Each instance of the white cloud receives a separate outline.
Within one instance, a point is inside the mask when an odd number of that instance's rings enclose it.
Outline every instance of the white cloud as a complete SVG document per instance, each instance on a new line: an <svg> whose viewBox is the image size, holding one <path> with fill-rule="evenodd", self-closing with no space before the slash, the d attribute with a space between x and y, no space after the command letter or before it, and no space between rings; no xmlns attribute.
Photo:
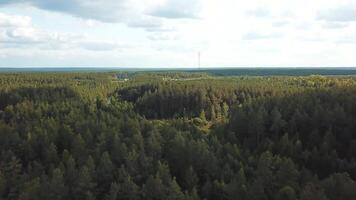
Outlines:
<svg viewBox="0 0 356 200"><path fill-rule="evenodd" d="M272 22L272 26L275 27L284 27L290 24L290 22L286 20L282 20L280 21L276 21Z"/></svg>
<svg viewBox="0 0 356 200"><path fill-rule="evenodd" d="M59 32L53 32L37 28L31 23L31 18L27 16L9 15L4 14L0 12L0 18L2 23L0 23L0 48L19 48L21 51L21 48L25 48L49 50L60 50L76 48L80 48L92 51L109 51L116 50L122 48L129 48L130 45L120 43L115 41L103 40L93 40L89 39L82 34L67 33Z"/></svg>
<svg viewBox="0 0 356 200"><path fill-rule="evenodd" d="M196 0L167 0L162 3L162 4L157 6L150 11L149 14L155 16L159 17L176 19L179 18L197 18L199 13L199 11L201 8L201 2Z"/></svg>
<svg viewBox="0 0 356 200"><path fill-rule="evenodd" d="M349 5L344 5L333 8L326 10L320 11L318 14L318 19L322 20L340 22L347 22L356 21L356 4L347 4Z"/></svg>
<svg viewBox="0 0 356 200"><path fill-rule="evenodd" d="M123 20L121 18L125 15L127 4L127 0L107 0L97 1L75 0L63 0L59 1L55 0L16 0L6 1L7 0L0 2L4 5L9 4L27 4L41 9L53 11L66 13L83 18L100 20L101 21L106 21L111 22Z"/></svg>
<svg viewBox="0 0 356 200"><path fill-rule="evenodd" d="M163 33L159 34L152 34L146 37L150 40L155 41L171 41L178 40L179 38L179 36L175 34L166 34Z"/></svg>
<svg viewBox="0 0 356 200"><path fill-rule="evenodd" d="M22 0L6 0L4 1L0 1L0 6L17 5L26 5L44 10L51 11L68 14L77 17L84 19L112 23L122 23L126 24L131 27L148 29L151 28L156 28L162 25L160 21L157 17L155 17L145 14L145 10L150 8L156 4L156 2L161 0L143 0L140 2L146 6L142 7L133 0L100 0L96 1L88 0ZM92 24L94 22L88 21Z"/></svg>
<svg viewBox="0 0 356 200"><path fill-rule="evenodd" d="M29 26L31 23L31 18L26 16L14 16L10 17L7 15L0 13L0 27L5 27L22 26Z"/></svg>
<svg viewBox="0 0 356 200"><path fill-rule="evenodd" d="M246 12L248 16L249 15L256 17L269 17L271 14L269 10L265 8L257 7L259 8L251 9L253 10L249 10Z"/></svg>
<svg viewBox="0 0 356 200"><path fill-rule="evenodd" d="M336 43L340 44L344 44L355 45L356 43L356 38L355 34L345 34L344 36L336 39Z"/></svg>
<svg viewBox="0 0 356 200"><path fill-rule="evenodd" d="M253 40L270 39L275 39L283 37L284 36L280 33L265 33L253 32L250 32L246 33L243 37L243 39L248 40Z"/></svg>
<svg viewBox="0 0 356 200"><path fill-rule="evenodd" d="M35 27L31 22L31 18L27 16L13 15L9 15L0 13L0 48L12 48L16 47L20 48L34 48L32 47L46 48L46 46L61 46L58 44L64 44L69 43L74 40L82 38L82 36L77 34L50 32Z"/></svg>
<svg viewBox="0 0 356 200"><path fill-rule="evenodd" d="M103 41L83 41L85 42L80 42L76 45L79 47L83 48L87 50L94 51L110 51L124 49L131 48L131 46L126 44L121 44L117 42Z"/></svg>
<svg viewBox="0 0 356 200"><path fill-rule="evenodd" d="M323 23L322 22L322 27L325 28L330 29L334 29L345 28L349 26L349 24L344 22L332 22L328 21Z"/></svg>

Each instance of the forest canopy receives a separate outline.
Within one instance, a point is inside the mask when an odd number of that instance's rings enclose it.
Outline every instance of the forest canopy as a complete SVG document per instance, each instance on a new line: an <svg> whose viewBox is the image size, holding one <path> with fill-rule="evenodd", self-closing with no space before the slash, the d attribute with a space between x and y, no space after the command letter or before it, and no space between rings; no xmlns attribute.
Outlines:
<svg viewBox="0 0 356 200"><path fill-rule="evenodd" d="M164 200L233 199L252 200L356 200L356 79L351 76L213 76L206 73L188 72L149 72L145 73L107 72L73 73L0 73L0 199L70 199L79 200L84 199L137 200L141 199Z"/></svg>

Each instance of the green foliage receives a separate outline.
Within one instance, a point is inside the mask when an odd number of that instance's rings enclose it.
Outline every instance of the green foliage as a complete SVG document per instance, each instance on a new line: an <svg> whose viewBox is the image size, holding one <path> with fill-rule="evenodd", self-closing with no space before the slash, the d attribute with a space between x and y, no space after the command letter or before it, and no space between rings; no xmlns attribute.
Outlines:
<svg viewBox="0 0 356 200"><path fill-rule="evenodd" d="M216 199L317 200L356 199L356 134L356 79L349 77L211 77L205 74L191 73L138 72L133 74L119 73L54 73L0 74L0 199L19 199L23 200L40 199L110 199L117 200L164 199L181 200Z"/></svg>

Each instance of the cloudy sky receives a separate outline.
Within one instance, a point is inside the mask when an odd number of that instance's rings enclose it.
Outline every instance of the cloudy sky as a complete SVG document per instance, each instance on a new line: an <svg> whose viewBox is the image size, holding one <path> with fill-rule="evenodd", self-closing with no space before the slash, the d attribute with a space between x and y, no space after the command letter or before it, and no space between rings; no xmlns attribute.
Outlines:
<svg viewBox="0 0 356 200"><path fill-rule="evenodd" d="M246 1L228 0L0 0L0 67L40 67L55 66L120 67L197 67L197 54L201 51L201 66L208 67L315 67L356 66L356 0L250 0Z"/></svg>

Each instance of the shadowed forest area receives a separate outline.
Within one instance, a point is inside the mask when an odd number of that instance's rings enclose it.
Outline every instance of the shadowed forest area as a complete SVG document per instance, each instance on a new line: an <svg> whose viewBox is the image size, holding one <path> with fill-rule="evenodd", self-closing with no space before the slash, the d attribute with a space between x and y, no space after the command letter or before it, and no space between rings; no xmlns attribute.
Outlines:
<svg viewBox="0 0 356 200"><path fill-rule="evenodd" d="M195 72L103 72L37 73L0 73L0 199L32 200L37 199L67 199L80 200L84 199L131 200L147 199L154 200L197 200L201 199L276 200L355 200L356 195L356 79L351 76L216 76Z"/></svg>

